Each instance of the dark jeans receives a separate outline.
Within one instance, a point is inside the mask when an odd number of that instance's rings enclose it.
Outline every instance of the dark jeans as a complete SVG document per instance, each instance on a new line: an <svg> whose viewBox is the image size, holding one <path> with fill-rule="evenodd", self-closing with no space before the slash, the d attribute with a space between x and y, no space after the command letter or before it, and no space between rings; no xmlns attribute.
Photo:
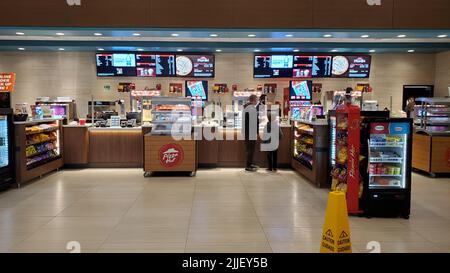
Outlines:
<svg viewBox="0 0 450 273"><path fill-rule="evenodd" d="M246 153L246 167L249 168L253 163L253 159L255 151L256 145L256 140L247 140L245 141Z"/></svg>
<svg viewBox="0 0 450 273"><path fill-rule="evenodd" d="M277 169L278 164L277 157L278 150L273 150L275 151L271 151L267 152L268 164L268 168L271 169Z"/></svg>

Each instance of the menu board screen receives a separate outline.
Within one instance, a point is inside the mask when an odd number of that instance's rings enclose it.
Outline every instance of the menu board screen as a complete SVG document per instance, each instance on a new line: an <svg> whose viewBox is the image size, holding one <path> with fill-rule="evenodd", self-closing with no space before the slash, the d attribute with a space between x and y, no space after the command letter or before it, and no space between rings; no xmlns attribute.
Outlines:
<svg viewBox="0 0 450 273"><path fill-rule="evenodd" d="M156 55L152 54L136 54L136 64L137 76L140 77L156 77Z"/></svg>
<svg viewBox="0 0 450 273"><path fill-rule="evenodd" d="M176 75L176 63L175 59L176 59L174 54L157 54L155 58L156 58L156 76L159 77L175 77Z"/></svg>
<svg viewBox="0 0 450 273"><path fill-rule="evenodd" d="M341 78L368 78L370 74L371 59L371 55L364 55L360 56L333 56L333 62L332 77Z"/></svg>
<svg viewBox="0 0 450 273"><path fill-rule="evenodd" d="M207 92L208 94L208 82L206 81L186 81L186 89L185 87L186 93L186 97L190 97L193 99L198 100L202 100L206 101L208 97Z"/></svg>
<svg viewBox="0 0 450 273"><path fill-rule="evenodd" d="M292 77L293 59L293 55L256 55L254 59L254 78L286 78Z"/></svg>
<svg viewBox="0 0 450 273"><path fill-rule="evenodd" d="M96 54L97 76L136 76L136 59L135 54L106 53Z"/></svg>
<svg viewBox="0 0 450 273"><path fill-rule="evenodd" d="M214 55L177 55L176 60L177 76L184 77L206 77L204 78L214 77L215 73L215 60Z"/></svg>
<svg viewBox="0 0 450 273"><path fill-rule="evenodd" d="M290 100L311 100L312 86L312 81L307 80L309 81L290 81Z"/></svg>
<svg viewBox="0 0 450 273"><path fill-rule="evenodd" d="M315 56L302 55L298 56L294 56L293 71L293 78L317 78L330 77L332 68L332 56L328 56L324 55L320 56Z"/></svg>

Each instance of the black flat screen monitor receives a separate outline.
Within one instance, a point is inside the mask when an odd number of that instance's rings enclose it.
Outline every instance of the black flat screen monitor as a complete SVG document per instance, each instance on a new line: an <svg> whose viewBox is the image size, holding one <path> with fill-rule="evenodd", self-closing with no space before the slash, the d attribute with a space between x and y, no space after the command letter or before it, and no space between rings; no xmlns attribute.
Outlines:
<svg viewBox="0 0 450 273"><path fill-rule="evenodd" d="M97 76L102 77L118 76L127 77L131 77L136 76L136 58L135 54L131 53L97 53L96 56Z"/></svg>
<svg viewBox="0 0 450 273"><path fill-rule="evenodd" d="M304 101L309 101L311 100L312 86L312 81L308 80L304 81L290 81L290 100L295 101L299 101L297 100Z"/></svg>
<svg viewBox="0 0 450 273"><path fill-rule="evenodd" d="M194 100L200 100L207 101L208 99L208 81L186 81L185 86L186 93L186 97L190 97Z"/></svg>
<svg viewBox="0 0 450 273"><path fill-rule="evenodd" d="M254 55L254 78L291 78L293 71L293 59L294 59L293 55L269 54Z"/></svg>

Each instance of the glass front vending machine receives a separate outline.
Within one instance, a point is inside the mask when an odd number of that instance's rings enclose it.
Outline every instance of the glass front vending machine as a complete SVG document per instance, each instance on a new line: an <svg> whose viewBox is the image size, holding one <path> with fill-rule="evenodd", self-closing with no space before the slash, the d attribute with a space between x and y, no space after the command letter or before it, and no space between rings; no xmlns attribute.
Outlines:
<svg viewBox="0 0 450 273"><path fill-rule="evenodd" d="M361 140L368 142L362 144L362 153L366 160L366 169L363 176L364 186L362 204L364 210L367 216L401 216L408 219L410 214L411 191L412 139L412 119L402 118L390 118L386 119L372 118L363 122L362 135Z"/></svg>
<svg viewBox="0 0 450 273"><path fill-rule="evenodd" d="M4 190L10 187L14 180L14 173L15 164L14 166L13 143L13 113L12 109L0 108L0 190Z"/></svg>

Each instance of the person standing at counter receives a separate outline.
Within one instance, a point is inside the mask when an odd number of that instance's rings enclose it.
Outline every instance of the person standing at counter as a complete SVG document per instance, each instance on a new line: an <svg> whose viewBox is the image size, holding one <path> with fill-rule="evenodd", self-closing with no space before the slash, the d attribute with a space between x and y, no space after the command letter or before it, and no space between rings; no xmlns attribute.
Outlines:
<svg viewBox="0 0 450 273"><path fill-rule="evenodd" d="M257 170L257 166L253 162L254 155L256 147L256 143L258 134L259 126L259 121L257 107L256 108L257 102L257 95L250 95L248 103L244 105L243 116L243 124L242 128L244 132L243 133L245 139L246 159L246 166L245 171L255 172Z"/></svg>
<svg viewBox="0 0 450 273"><path fill-rule="evenodd" d="M271 172L273 171L276 172L277 170L278 162L277 157L279 144L282 137L283 137L283 133L280 126L279 119L279 115L276 115L276 113L279 108L276 110L269 110L267 114L268 119L268 123L266 125L264 129L264 133L263 142L264 144L268 144L268 149L266 150L267 154L268 162L268 166L267 170Z"/></svg>

